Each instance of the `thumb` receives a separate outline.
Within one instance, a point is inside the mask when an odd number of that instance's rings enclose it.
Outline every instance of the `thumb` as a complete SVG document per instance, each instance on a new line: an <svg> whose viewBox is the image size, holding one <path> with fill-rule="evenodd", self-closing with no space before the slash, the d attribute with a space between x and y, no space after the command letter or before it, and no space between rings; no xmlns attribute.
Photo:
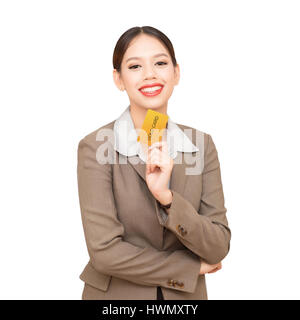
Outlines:
<svg viewBox="0 0 300 320"><path fill-rule="evenodd" d="M161 143L162 147L162 152L166 154L168 154L168 145L166 141L162 141Z"/></svg>

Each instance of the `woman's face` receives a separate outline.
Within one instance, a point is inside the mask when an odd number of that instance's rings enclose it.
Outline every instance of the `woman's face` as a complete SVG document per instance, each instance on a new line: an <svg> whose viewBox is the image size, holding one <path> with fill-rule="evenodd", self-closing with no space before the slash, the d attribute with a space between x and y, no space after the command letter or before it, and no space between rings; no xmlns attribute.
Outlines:
<svg viewBox="0 0 300 320"><path fill-rule="evenodd" d="M178 84L180 75L179 74L179 64L174 68L171 58L168 51L160 41L154 37L148 35L142 34L132 40L124 55L121 66L121 72L119 73L114 68L114 81L120 90L126 90L130 101L131 106L136 106L147 109L160 109L160 111L166 112L168 100L173 92L174 86ZM153 95L153 93L143 94L139 89L146 85L151 85L156 83L163 86L159 94Z"/></svg>

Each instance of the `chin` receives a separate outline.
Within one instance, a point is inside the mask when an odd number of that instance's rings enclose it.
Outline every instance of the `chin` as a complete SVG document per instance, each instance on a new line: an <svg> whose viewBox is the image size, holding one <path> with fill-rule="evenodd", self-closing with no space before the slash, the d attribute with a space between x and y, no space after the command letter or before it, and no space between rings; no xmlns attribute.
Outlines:
<svg viewBox="0 0 300 320"><path fill-rule="evenodd" d="M139 106L139 107L147 110L149 109L156 110L154 109L159 109L166 105L167 103L167 101L156 101L153 99L148 99L148 102L147 99L145 103L145 101L134 102L135 105Z"/></svg>
<svg viewBox="0 0 300 320"><path fill-rule="evenodd" d="M161 99L157 99L155 102L155 99L149 99L147 104L145 106L145 102L143 102L143 104L145 107L146 108L157 109L161 108L167 104L167 101L162 101Z"/></svg>

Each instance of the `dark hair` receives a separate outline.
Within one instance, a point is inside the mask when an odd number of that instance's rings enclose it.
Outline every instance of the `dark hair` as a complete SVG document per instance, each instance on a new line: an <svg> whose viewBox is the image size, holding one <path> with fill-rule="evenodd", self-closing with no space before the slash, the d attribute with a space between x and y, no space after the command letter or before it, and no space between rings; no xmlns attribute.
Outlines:
<svg viewBox="0 0 300 320"><path fill-rule="evenodd" d="M119 73L121 70L121 64L125 53L131 41L137 36L141 34L146 34L154 37L161 41L168 51L171 57L174 68L177 64L172 43L166 35L157 29L153 27L149 26L144 26L142 27L134 27L129 29L123 33L117 42L113 54L113 66Z"/></svg>

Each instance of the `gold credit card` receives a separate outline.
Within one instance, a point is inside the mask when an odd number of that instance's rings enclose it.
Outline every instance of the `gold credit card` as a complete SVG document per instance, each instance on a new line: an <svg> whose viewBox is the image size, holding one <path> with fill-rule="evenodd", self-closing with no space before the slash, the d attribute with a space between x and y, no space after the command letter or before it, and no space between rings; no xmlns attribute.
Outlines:
<svg viewBox="0 0 300 320"><path fill-rule="evenodd" d="M166 128L168 120L169 117L165 114L155 111L151 109L148 109L147 112L144 122L141 129L142 129L139 133L137 140L138 141L143 144L147 144L149 146L156 142L161 142L162 140L162 136L165 128Z"/></svg>

